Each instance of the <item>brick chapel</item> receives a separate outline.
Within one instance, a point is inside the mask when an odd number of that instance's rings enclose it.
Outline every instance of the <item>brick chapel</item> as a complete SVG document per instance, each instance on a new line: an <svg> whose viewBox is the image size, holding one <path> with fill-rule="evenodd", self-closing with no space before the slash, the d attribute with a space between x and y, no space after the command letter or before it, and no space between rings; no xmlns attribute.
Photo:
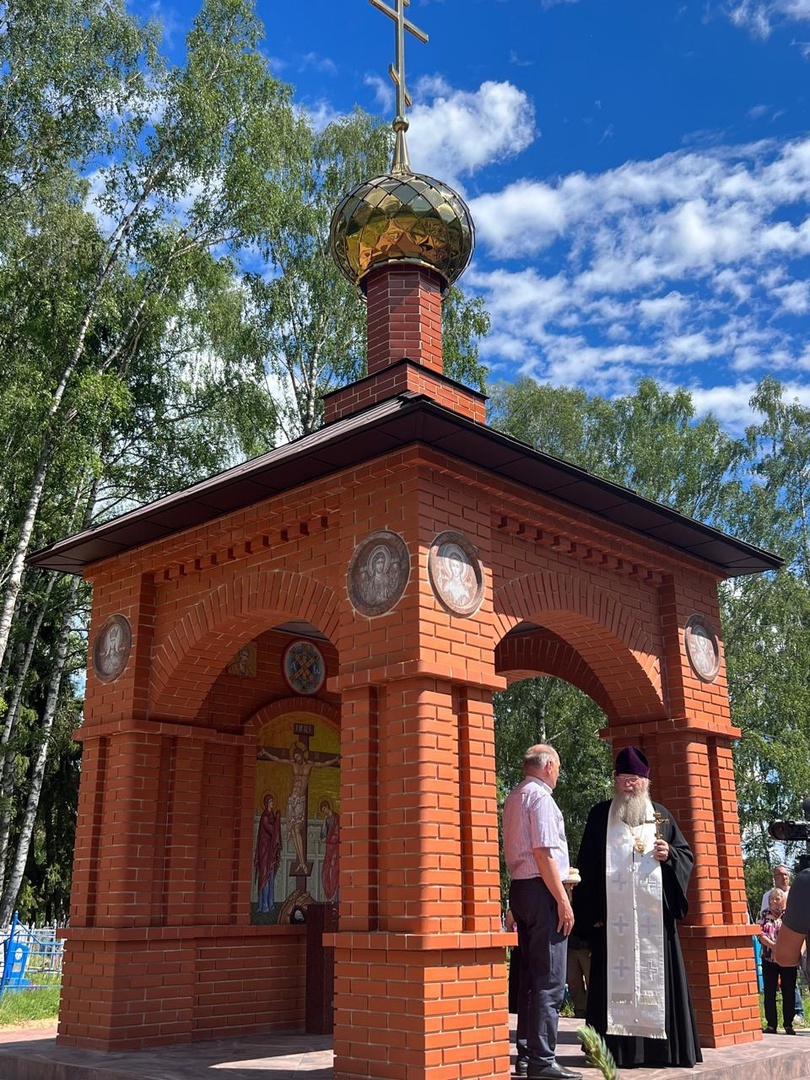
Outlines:
<svg viewBox="0 0 810 1080"><path fill-rule="evenodd" d="M775 569L779 559L486 427L484 397L442 374L442 292L462 273L473 252L474 227L464 201L444 183L412 171L405 150L403 27L398 25L396 148L391 172L360 185L336 209L331 240L337 263L368 299L368 375L326 397L324 428L197 485L53 545L32 557L34 565L84 575L94 584L79 813L58 1038L62 1044L107 1051L304 1028L315 951L334 957L334 1080L472 1080L509 1075L509 1044L500 889L492 695L515 679L552 674L573 683L602 707L611 746L642 746L655 770L657 796L674 812L696 855L689 914L680 934L704 1047L761 1038L730 745L738 735L729 713L717 588L724 578ZM319 941L310 930L324 909L337 914Z"/></svg>

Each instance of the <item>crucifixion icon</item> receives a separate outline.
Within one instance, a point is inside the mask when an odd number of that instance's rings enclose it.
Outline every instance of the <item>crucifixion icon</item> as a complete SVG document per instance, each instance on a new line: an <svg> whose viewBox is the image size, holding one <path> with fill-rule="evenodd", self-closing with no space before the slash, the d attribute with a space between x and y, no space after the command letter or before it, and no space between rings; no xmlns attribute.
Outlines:
<svg viewBox="0 0 810 1080"><path fill-rule="evenodd" d="M409 32L420 41L424 43L428 42L428 35L405 17L405 8L410 5L410 0L395 0L396 6L392 8L382 0L370 0L371 4L394 21L396 25L396 43L395 64L389 66L389 74L396 87L396 115L393 125L396 136L393 171L409 171L404 141L404 134L408 126L405 111L411 104L405 81L405 31Z"/></svg>

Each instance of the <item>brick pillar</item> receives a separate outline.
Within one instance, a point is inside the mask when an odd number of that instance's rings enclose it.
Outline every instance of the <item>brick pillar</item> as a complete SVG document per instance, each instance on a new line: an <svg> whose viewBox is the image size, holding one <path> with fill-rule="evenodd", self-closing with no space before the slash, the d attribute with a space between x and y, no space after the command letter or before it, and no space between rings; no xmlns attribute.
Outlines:
<svg viewBox="0 0 810 1080"><path fill-rule="evenodd" d="M441 300L441 280L435 272L418 266L392 264L371 272L367 278L367 298L368 374L373 375L405 357L438 373L442 373Z"/></svg>
<svg viewBox="0 0 810 1080"><path fill-rule="evenodd" d="M356 685L343 694L341 874L340 930L327 939L335 948L335 1080L379 1077L388 1080L470 1080L508 1073L505 948L508 938L500 930L499 874L491 690L420 674L379 685Z"/></svg>
<svg viewBox="0 0 810 1080"><path fill-rule="evenodd" d="M210 977L199 967L199 939L207 940L215 927L232 928L240 910L246 922L249 909L252 804L246 788L255 754L250 737L162 722L116 720L107 725L96 724L80 733L85 746L76 852L77 887L72 898L71 923L67 931L59 1033L60 1043L108 1050L189 1041L196 1032L195 1000Z"/></svg>

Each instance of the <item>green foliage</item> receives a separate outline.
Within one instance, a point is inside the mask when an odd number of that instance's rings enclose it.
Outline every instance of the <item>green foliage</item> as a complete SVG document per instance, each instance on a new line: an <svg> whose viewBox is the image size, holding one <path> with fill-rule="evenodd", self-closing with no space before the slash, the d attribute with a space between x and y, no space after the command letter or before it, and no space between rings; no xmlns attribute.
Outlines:
<svg viewBox="0 0 810 1080"><path fill-rule="evenodd" d="M561 770L554 796L566 821L566 833L573 863L576 857L588 812L595 801L607 797L611 785L612 765L607 744L598 737L599 730L605 726L605 715L584 693L558 678L545 677L522 680L494 696L494 717L497 769L498 799L500 805L508 793L523 777L523 758L527 748L538 743L551 743L561 756ZM501 858L501 880L504 897L508 889L508 874Z"/></svg>
<svg viewBox="0 0 810 1080"><path fill-rule="evenodd" d="M486 370L480 362L478 342L488 334L490 327L490 318L480 297L467 297L457 285L448 289L444 297L442 310L443 362L444 372L447 376L482 392L486 391Z"/></svg>
<svg viewBox="0 0 810 1080"><path fill-rule="evenodd" d="M635 393L608 401L579 389L553 388L524 377L511 385L498 385L491 391L490 422L504 432L543 451L572 462L596 474L637 491L641 495L708 522L726 520L727 506L742 495L740 475L746 445L730 437L711 414L696 421L692 398L686 390L666 391L650 379L640 380Z"/></svg>
<svg viewBox="0 0 810 1080"><path fill-rule="evenodd" d="M545 677L523 680L495 695L494 708L498 768L497 773L499 802L522 779L524 753L528 747L538 743L551 743L561 756L561 770L555 795L566 819L566 831L571 851L576 853L591 803L608 796L611 784L612 768L608 747L597 735L605 725L605 716L595 703L579 690L559 678Z"/></svg>

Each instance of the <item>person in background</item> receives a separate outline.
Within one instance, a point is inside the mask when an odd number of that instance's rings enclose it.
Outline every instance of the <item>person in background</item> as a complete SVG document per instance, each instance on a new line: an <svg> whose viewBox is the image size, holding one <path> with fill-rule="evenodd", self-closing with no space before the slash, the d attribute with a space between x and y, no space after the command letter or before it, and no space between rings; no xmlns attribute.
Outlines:
<svg viewBox="0 0 810 1080"><path fill-rule="evenodd" d="M588 941L579 935L576 922L568 940L567 967L567 980L568 990L574 1010L574 1016L578 1018L584 1018L586 1014L587 1000L587 992L590 975L591 949Z"/></svg>
<svg viewBox="0 0 810 1080"><path fill-rule="evenodd" d="M778 864L774 867L772 875L774 887L782 890L786 897L789 893L791 880L791 870L784 864ZM802 998L797 974L794 1007L795 1012L794 1021L797 1016L802 1022L804 1018ZM763 894L760 911L760 916L768 910L772 890L768 889Z"/></svg>
<svg viewBox="0 0 810 1080"><path fill-rule="evenodd" d="M796 1035L793 1025L795 1013L795 998L797 969L796 965L781 965L774 960L773 951L780 932L787 896L781 888L774 887L769 892L769 906L759 919L760 933L758 938L761 948L764 1007L766 1022L765 1033L775 1034L777 1030L777 990L781 985L784 1029L787 1035Z"/></svg>
<svg viewBox="0 0 810 1080"><path fill-rule="evenodd" d="M772 874L773 882L773 886L783 891L786 897L790 889L791 873L788 867L783 864L779 864L773 868ZM760 915L767 911L770 904L771 890L767 889L763 894L759 913Z"/></svg>

